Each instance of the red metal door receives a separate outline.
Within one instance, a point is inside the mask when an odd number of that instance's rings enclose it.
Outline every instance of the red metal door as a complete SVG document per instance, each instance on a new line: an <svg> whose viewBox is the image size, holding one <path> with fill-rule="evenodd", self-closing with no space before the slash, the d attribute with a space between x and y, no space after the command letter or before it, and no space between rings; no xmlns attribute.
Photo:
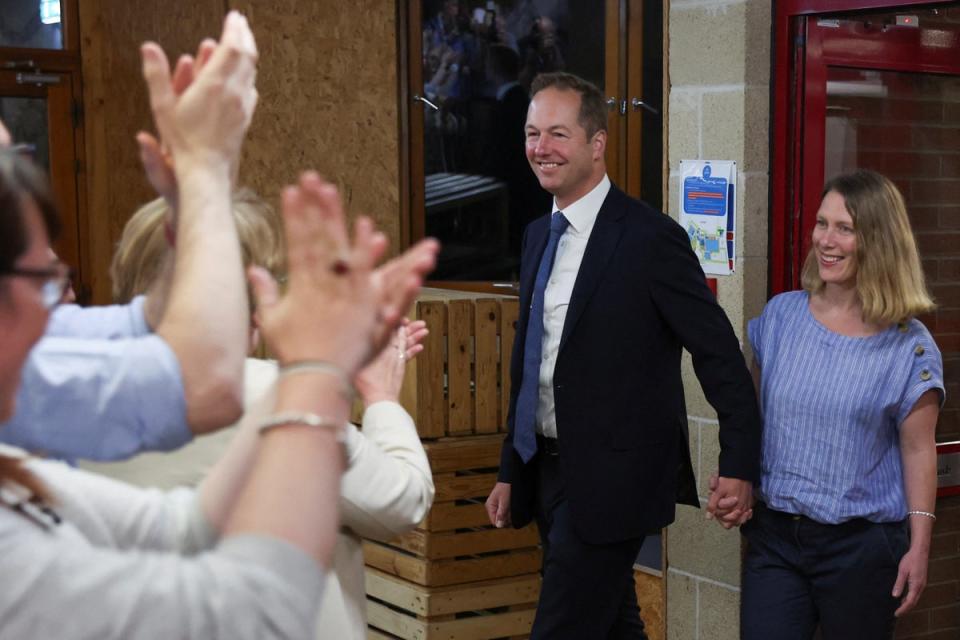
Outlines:
<svg viewBox="0 0 960 640"><path fill-rule="evenodd" d="M943 352L948 393L937 434L940 441L960 438L960 379L956 376L960 363L960 2L916 3L786 0L777 4L770 260L770 295L799 287L799 272L810 246L811 233L825 178L860 168L873 169L891 178L903 192L930 288L938 304L938 312L922 318Z"/></svg>

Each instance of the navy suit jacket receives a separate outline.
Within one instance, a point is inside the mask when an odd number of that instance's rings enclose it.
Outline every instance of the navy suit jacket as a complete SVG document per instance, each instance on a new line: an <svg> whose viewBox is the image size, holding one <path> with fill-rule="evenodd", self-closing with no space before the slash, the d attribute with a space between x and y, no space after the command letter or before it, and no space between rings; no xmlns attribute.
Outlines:
<svg viewBox="0 0 960 640"><path fill-rule="evenodd" d="M612 543L649 534L674 521L676 501L699 506L690 458L681 370L681 349L691 352L695 371L706 396L720 417L720 475L756 481L759 476L761 424L753 384L731 324L708 287L685 231L671 218L611 186L593 227L570 299L554 372L554 391L560 462L569 507L577 533L590 544ZM516 402L521 380L524 345L534 278L549 235L549 215L533 221L525 231L521 259L519 316L511 366L512 384L507 436L501 454L500 480L512 484L511 513L514 526L523 526L534 517L536 463L524 465L512 445Z"/></svg>

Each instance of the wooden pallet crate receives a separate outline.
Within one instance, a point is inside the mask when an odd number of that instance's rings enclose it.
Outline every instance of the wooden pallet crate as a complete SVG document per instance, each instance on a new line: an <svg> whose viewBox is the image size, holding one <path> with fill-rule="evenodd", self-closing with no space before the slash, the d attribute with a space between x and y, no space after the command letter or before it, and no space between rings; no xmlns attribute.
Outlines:
<svg viewBox="0 0 960 640"><path fill-rule="evenodd" d="M518 530L511 528L498 529L490 525L484 506L485 499L496 481L496 472L503 435L496 435L457 437L424 443L434 477L436 496L433 506L417 529L389 542L366 541L363 546L366 565L423 586L443 586L508 577L536 572L541 564L540 541L534 526Z"/></svg>
<svg viewBox="0 0 960 640"><path fill-rule="evenodd" d="M497 433L505 431L510 389L510 356L516 329L518 307L517 298L491 296L439 290L426 290L416 304L411 317L425 321L430 332L424 342L424 351L410 363L401 394L401 402L414 418L421 438L430 438Z"/></svg>
<svg viewBox="0 0 960 640"><path fill-rule="evenodd" d="M446 587L423 587L368 567L366 577L368 623L370 627L368 638L380 640L437 640L441 639L482 640L527 638L531 627L540 586L539 574L533 574Z"/></svg>

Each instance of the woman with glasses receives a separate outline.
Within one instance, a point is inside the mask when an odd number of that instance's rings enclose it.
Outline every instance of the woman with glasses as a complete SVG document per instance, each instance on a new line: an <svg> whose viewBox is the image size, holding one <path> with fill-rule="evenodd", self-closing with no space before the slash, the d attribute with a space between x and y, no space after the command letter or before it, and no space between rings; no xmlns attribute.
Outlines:
<svg viewBox="0 0 960 640"><path fill-rule="evenodd" d="M743 569L740 634L747 640L809 640L819 627L824 640L892 638L895 618L914 608L925 586L936 496L935 426L944 394L942 358L930 334L916 316L932 310L902 195L888 179L869 170L834 177L825 186L812 237L812 246L802 272L803 289L771 298L761 316L748 323L763 416L762 472L753 518L741 527L748 544Z"/></svg>

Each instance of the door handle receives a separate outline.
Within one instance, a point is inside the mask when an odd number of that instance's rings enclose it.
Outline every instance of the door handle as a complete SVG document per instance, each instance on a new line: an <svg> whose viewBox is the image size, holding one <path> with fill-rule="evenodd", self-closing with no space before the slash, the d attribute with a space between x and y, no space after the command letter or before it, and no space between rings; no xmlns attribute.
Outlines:
<svg viewBox="0 0 960 640"><path fill-rule="evenodd" d="M636 111L641 108L655 115L659 115L659 110L640 99L635 96L631 101L631 105L634 111Z"/></svg>
<svg viewBox="0 0 960 640"><path fill-rule="evenodd" d="M16 75L16 82L19 84L31 84L39 86L59 84L62 81L60 75L45 73L32 73L18 72Z"/></svg>
<svg viewBox="0 0 960 640"><path fill-rule="evenodd" d="M428 99L418 94L414 94L412 97L412 101L417 102L421 102L435 110L439 111L439 107Z"/></svg>

